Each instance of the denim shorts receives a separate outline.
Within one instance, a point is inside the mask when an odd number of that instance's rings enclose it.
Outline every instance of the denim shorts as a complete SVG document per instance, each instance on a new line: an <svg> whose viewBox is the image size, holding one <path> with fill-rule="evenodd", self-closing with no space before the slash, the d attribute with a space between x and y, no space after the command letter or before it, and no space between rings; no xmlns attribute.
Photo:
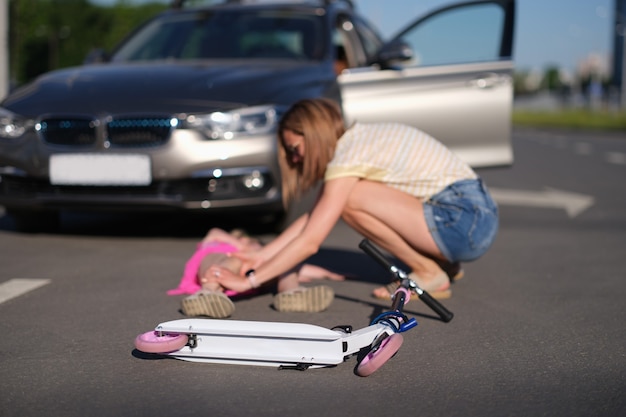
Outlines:
<svg viewBox="0 0 626 417"><path fill-rule="evenodd" d="M457 181L433 196L424 203L424 213L430 232L443 255L451 262L475 260L484 254L494 241L498 228L498 208L481 179Z"/></svg>

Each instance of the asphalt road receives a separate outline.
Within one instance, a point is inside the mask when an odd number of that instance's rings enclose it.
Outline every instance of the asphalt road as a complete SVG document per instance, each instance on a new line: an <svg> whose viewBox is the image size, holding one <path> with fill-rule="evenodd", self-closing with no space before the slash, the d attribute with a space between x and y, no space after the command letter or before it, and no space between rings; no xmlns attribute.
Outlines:
<svg viewBox="0 0 626 417"><path fill-rule="evenodd" d="M501 224L498 239L486 257L465 266L467 276L453 285L453 297L444 304L456 315L450 323L440 322L424 304L411 301L406 312L420 324L404 335L404 344L396 356L369 378L355 376L356 357L333 368L293 371L261 367L206 364L156 358L133 351L133 339L162 321L183 318L179 311L180 298L164 294L178 283L184 263L211 223L187 217L67 214L59 234L18 234L8 216L0 217L0 416L294 416L374 416L378 415L471 416L626 416L625 302L626 275L623 271L626 243L626 136L618 134L517 130L514 135L516 162L513 167L479 171L501 202ZM361 328L388 306L369 297L372 289L390 277L356 247L361 238L340 223L312 261L357 276L345 282L330 282L338 296L328 311L316 314L280 314L271 308L271 294L237 302L233 320L301 322L328 327L346 323Z"/></svg>

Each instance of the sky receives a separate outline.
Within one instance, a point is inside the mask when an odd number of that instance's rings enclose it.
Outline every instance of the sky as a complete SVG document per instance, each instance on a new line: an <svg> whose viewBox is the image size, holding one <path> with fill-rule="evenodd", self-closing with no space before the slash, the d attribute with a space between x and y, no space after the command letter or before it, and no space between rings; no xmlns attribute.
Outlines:
<svg viewBox="0 0 626 417"><path fill-rule="evenodd" d="M615 1L626 1L626 0L517 0L516 19L516 28L514 42L514 59L518 70L543 70L552 65L574 73L582 61L591 57L596 57L604 68L611 69L609 59L613 49L614 17ZM386 38L390 37L400 29L418 17L434 9L447 5L457 3L464 0L353 0L362 14L379 29L380 33ZM111 4L120 0L90 0L98 4ZM123 0L127 3L137 4L154 0ZM170 0L155 0L167 3Z"/></svg>
<svg viewBox="0 0 626 417"><path fill-rule="evenodd" d="M551 65L555 65L574 72L580 62L592 55L596 55L608 65L608 59L613 49L614 11L615 0L516 0L516 24L514 42L514 58L517 68L542 70ZM439 7L458 2L453 0L390 0L384 3L380 0L355 0L358 8L379 28L384 36L392 35L395 27L411 21L410 16L417 16ZM395 7L384 6L393 3Z"/></svg>

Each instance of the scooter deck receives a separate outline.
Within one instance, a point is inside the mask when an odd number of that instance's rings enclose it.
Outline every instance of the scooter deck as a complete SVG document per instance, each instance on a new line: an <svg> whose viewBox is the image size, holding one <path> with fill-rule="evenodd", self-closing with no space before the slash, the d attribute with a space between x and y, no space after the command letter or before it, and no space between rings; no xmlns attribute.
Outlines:
<svg viewBox="0 0 626 417"><path fill-rule="evenodd" d="M188 345L168 355L187 361L275 366L299 366L304 365L314 367L337 365L342 362L347 354L341 331L332 330L312 324L250 321L200 319L183 319L161 323L154 330L159 331L186 334L190 336Z"/></svg>
<svg viewBox="0 0 626 417"><path fill-rule="evenodd" d="M341 337L341 332L310 324L300 323L271 322L259 321L225 320L211 319L181 319L160 323L155 330L160 330L179 333L194 333L228 335L232 336L243 335L253 337L266 337L289 338L311 339L322 340L335 340Z"/></svg>

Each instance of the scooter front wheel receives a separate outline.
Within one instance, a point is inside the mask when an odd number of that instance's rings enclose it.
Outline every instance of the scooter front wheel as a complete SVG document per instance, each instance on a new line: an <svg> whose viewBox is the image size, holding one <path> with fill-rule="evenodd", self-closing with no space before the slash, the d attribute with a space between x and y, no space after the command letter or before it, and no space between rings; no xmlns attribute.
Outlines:
<svg viewBox="0 0 626 417"><path fill-rule="evenodd" d="M184 334L171 333L167 333L156 331L151 331L138 335L135 339L135 346L137 350L147 353L166 353L175 351L180 349L188 343L188 335Z"/></svg>
<svg viewBox="0 0 626 417"><path fill-rule="evenodd" d="M382 340L378 346L374 346L360 362L357 367L356 372L359 376L365 377L370 375L377 370L399 350L403 342L403 336L399 333L394 333L394 334Z"/></svg>

